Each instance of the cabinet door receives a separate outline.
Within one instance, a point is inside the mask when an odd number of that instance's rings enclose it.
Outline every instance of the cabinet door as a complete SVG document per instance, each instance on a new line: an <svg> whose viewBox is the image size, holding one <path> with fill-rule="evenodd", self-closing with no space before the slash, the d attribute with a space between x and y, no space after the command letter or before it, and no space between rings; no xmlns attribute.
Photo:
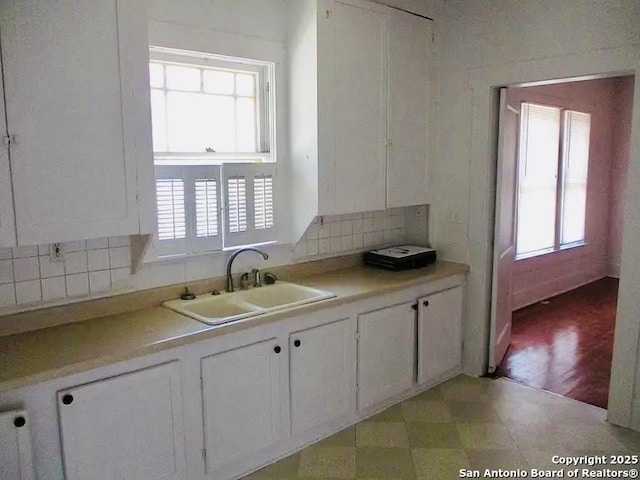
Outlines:
<svg viewBox="0 0 640 480"><path fill-rule="evenodd" d="M428 132L429 80L431 57L431 21L401 11L391 10L389 36L389 76L388 121L389 137L387 155L387 207L399 207L429 203L427 178L428 156Z"/></svg>
<svg viewBox="0 0 640 480"><path fill-rule="evenodd" d="M460 286L419 299L418 315L418 359L418 382L423 383L436 379L461 365L462 327L462 313L463 291Z"/></svg>
<svg viewBox="0 0 640 480"><path fill-rule="evenodd" d="M58 400L65 473L66 480L111 480L116 479L139 480L182 480L186 477L185 467L184 440L179 363L173 362L159 366L99 381L59 392Z"/></svg>
<svg viewBox="0 0 640 480"><path fill-rule="evenodd" d="M136 172L138 160L152 165L148 109L148 63L147 20L145 3L129 0L94 0L54 2L47 0L23 0L0 3L0 28L8 130L16 139L10 149L18 244L25 245L138 233L138 209L136 201Z"/></svg>
<svg viewBox="0 0 640 480"><path fill-rule="evenodd" d="M290 337L290 377L291 399L291 417L292 433L296 435L338 419L354 411L355 390L353 370L355 365L355 333L350 319L344 319L332 323L294 333Z"/></svg>
<svg viewBox="0 0 640 480"><path fill-rule="evenodd" d="M28 417L25 411L18 410L9 412L0 413L0 479L5 480L33 480L35 477L33 465L32 451Z"/></svg>
<svg viewBox="0 0 640 480"><path fill-rule="evenodd" d="M16 245L15 221L11 177L11 172L9 160L9 146L5 140L0 146L0 247L11 247ZM0 135L4 136L7 130L6 124L3 81L0 81ZM2 59L0 55L0 72L2 68Z"/></svg>
<svg viewBox="0 0 640 480"><path fill-rule="evenodd" d="M202 360L203 403L207 475L215 477L221 471L237 470L239 474L255 466L249 463L260 452L275 444L283 435L281 407L285 399L282 384L283 366L286 370L286 350L274 339L258 343L208 357Z"/></svg>
<svg viewBox="0 0 640 480"><path fill-rule="evenodd" d="M412 387L415 376L414 371L416 339L415 335L416 313L414 309L415 302L410 302L359 315L358 324L358 409L362 410L380 403Z"/></svg>
<svg viewBox="0 0 640 480"><path fill-rule="evenodd" d="M388 17L385 9L377 5L359 1L345 0L335 2L327 20L334 30L328 45L319 45L330 52L326 63L321 62L324 57L320 52L318 69L320 77L328 82L319 84L320 144L320 214L341 214L377 210L385 208L387 51L387 25ZM325 136L325 132L333 132L333 141ZM324 103L330 103L333 109L326 109Z"/></svg>

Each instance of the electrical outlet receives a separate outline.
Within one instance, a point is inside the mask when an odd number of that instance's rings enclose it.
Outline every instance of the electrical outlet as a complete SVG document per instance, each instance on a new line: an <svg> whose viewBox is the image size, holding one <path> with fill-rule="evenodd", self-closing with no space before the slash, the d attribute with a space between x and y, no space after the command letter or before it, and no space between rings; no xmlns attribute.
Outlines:
<svg viewBox="0 0 640 480"><path fill-rule="evenodd" d="M50 262L54 263L55 262L60 262L64 261L64 254L61 243L53 243L49 245L49 250Z"/></svg>

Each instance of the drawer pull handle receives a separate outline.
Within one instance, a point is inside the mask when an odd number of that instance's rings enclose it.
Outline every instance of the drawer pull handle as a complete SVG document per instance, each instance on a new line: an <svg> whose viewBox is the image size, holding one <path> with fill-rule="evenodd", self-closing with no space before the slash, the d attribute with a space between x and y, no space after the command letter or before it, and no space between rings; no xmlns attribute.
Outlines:
<svg viewBox="0 0 640 480"><path fill-rule="evenodd" d="M62 398L62 403L65 405L69 405L73 403L74 399L73 395L69 394L65 394Z"/></svg>
<svg viewBox="0 0 640 480"><path fill-rule="evenodd" d="M423 301L423 305L426 307L430 306L429 305L429 301L428 300L424 300L426 301Z"/></svg>
<svg viewBox="0 0 640 480"><path fill-rule="evenodd" d="M299 340L295 340L294 342L294 346L297 348L301 346L301 341Z"/></svg>
<svg viewBox="0 0 640 480"><path fill-rule="evenodd" d="M20 428L24 426L26 423L26 421L24 417L23 416L19 416L14 419L14 425L16 428Z"/></svg>
<svg viewBox="0 0 640 480"><path fill-rule="evenodd" d="M279 346L275 346L274 348L274 352L277 354L279 354L281 351L281 347Z"/></svg>

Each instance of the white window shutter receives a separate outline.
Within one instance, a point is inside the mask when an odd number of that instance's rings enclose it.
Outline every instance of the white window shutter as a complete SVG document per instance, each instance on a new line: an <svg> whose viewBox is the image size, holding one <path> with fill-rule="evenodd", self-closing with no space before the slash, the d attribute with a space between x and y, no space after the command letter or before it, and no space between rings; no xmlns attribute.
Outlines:
<svg viewBox="0 0 640 480"><path fill-rule="evenodd" d="M157 230L158 248L160 255L168 255L184 253L187 247L187 221L184 173L182 167L174 166L155 166L157 205Z"/></svg>
<svg viewBox="0 0 640 480"><path fill-rule="evenodd" d="M163 256L183 254L187 253L220 250L222 245L220 202L220 166L175 166L157 165L155 169L158 213L158 253Z"/></svg>
<svg viewBox="0 0 640 480"><path fill-rule="evenodd" d="M276 165L272 163L258 164L260 163L242 164L228 164L223 166L223 180L225 195L225 219L224 248L273 241L276 237L274 217L276 213L274 194L276 182Z"/></svg>
<svg viewBox="0 0 640 480"><path fill-rule="evenodd" d="M192 252L201 252L218 250L222 248L221 190L220 166L212 165L208 166L191 166L185 167L187 174L188 184L193 193L193 199L189 204L193 210L189 216L193 220L190 232Z"/></svg>

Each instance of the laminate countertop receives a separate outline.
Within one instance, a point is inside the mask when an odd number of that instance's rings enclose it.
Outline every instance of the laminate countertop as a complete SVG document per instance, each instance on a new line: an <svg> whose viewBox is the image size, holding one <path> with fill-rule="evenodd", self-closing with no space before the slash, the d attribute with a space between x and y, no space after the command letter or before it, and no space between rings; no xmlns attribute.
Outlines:
<svg viewBox="0 0 640 480"><path fill-rule="evenodd" d="M336 293L337 297L281 311L265 314L222 325L210 326L160 306L22 333L0 337L0 393L33 384L76 373L217 336L303 314L400 290L468 272L468 265L448 262L437 262L436 264L422 269L394 272L359 266L324 273L305 278L296 278L296 283L330 291Z"/></svg>

